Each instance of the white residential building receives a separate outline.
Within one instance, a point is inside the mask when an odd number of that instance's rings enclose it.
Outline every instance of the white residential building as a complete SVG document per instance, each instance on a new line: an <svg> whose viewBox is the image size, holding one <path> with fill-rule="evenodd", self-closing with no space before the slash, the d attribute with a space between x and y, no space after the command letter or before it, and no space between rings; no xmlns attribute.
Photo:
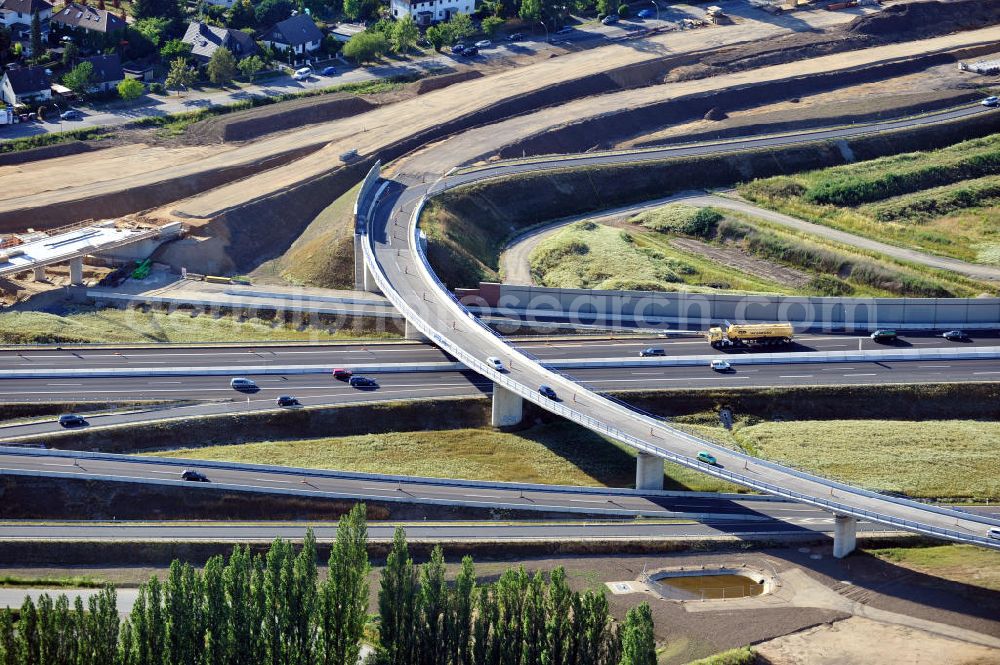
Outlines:
<svg viewBox="0 0 1000 665"><path fill-rule="evenodd" d="M399 19L410 15L418 25L427 25L448 20L456 14L472 14L476 9L475 0L391 0L391 11L393 18Z"/></svg>

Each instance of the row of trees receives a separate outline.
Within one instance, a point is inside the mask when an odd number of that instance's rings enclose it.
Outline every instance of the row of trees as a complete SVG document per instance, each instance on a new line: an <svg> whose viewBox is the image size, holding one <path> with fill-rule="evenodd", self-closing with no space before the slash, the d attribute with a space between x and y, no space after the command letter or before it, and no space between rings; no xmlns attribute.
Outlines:
<svg viewBox="0 0 1000 665"><path fill-rule="evenodd" d="M611 618L604 594L592 591L581 594L568 588L564 571L557 569L546 580L540 573L530 577L522 568L507 571L492 585L478 585L472 558L466 557L453 584L446 583L442 550L436 547L429 562L418 568L411 559L403 531L397 530L378 593L377 633L368 614L370 568L364 505L359 505L341 520L324 579L320 580L315 541L310 530L298 554L287 541L276 539L266 554L252 555L247 547L235 547L228 561L216 555L200 571L174 560L164 582L154 576L140 588L130 615L120 623L114 588L103 589L85 604L78 598L72 607L66 596L27 598L18 612L0 610L0 665L357 665L363 641L375 647L366 662L384 665L655 665L652 616L647 604L631 609L621 627Z"/></svg>

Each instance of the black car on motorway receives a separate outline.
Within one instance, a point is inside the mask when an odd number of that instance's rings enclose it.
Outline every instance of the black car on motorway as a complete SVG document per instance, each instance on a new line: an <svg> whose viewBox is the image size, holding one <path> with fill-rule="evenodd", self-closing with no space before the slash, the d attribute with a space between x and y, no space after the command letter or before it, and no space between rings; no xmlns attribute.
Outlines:
<svg viewBox="0 0 1000 665"><path fill-rule="evenodd" d="M188 469L182 472L181 476L182 480L186 481L197 482L210 482L208 478L203 473L193 470Z"/></svg>
<svg viewBox="0 0 1000 665"><path fill-rule="evenodd" d="M276 400L276 405L280 407L286 407L297 406L301 404L294 396L286 395L280 395Z"/></svg>
<svg viewBox="0 0 1000 665"><path fill-rule="evenodd" d="M948 340L953 341L967 341L969 338L969 334L962 330L951 330L943 333L942 337Z"/></svg>
<svg viewBox="0 0 1000 665"><path fill-rule="evenodd" d="M75 414L64 414L59 417L59 423L62 427L67 428L77 427L87 425L87 421L82 416Z"/></svg>
<svg viewBox="0 0 1000 665"><path fill-rule="evenodd" d="M351 387L364 389L365 388L377 388L378 386L377 382L372 378L361 376L352 376L348 382Z"/></svg>
<svg viewBox="0 0 1000 665"><path fill-rule="evenodd" d="M640 357L646 357L665 356L665 349L658 347L650 347L640 351Z"/></svg>
<svg viewBox="0 0 1000 665"><path fill-rule="evenodd" d="M539 393L549 399L553 400L557 400L557 395L553 388L544 384L539 386L538 391Z"/></svg>

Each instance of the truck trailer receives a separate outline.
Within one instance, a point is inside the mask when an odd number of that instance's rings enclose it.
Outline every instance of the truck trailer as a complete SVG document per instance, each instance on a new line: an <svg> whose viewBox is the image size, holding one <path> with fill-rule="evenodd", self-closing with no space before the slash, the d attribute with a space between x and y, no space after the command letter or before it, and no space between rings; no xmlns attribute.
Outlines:
<svg viewBox="0 0 1000 665"><path fill-rule="evenodd" d="M719 348L737 346L767 346L789 344L793 338L793 329L790 323L736 324L725 321L723 326L711 326L705 337L713 348Z"/></svg>

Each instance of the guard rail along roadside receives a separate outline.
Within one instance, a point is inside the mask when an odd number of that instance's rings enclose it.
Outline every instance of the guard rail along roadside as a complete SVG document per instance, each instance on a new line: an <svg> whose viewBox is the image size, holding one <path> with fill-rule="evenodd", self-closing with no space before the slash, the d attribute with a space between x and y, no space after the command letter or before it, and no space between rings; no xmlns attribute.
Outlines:
<svg viewBox="0 0 1000 665"><path fill-rule="evenodd" d="M392 286L386 277L376 257L369 218L366 229L367 237L363 245L365 262L378 287L400 311L411 325L467 366L515 394L559 415L595 431L601 432L638 450L739 485L827 509L835 513L873 521L928 535L1000 549L1000 543L981 536L921 523L876 512L816 496L807 495L745 475L698 463L688 457L668 451L576 410L544 398L533 389L512 380L449 342L413 309ZM956 516L955 511L877 494L736 452L735 456L755 465L767 467L834 488L948 516ZM482 327L491 334L498 335L474 316L448 291L433 272L421 247L417 223L426 200L426 195L416 205L411 216L409 232L421 268L429 279L438 285L440 293L452 298L455 307L471 322ZM629 416L652 426L667 430L670 434L709 449L722 450L733 456L733 451L665 426L663 422L626 406L618 406L622 410L628 410ZM986 525L1000 526L1000 521L963 513L961 518ZM510 349L517 355L527 356L518 350Z"/></svg>

